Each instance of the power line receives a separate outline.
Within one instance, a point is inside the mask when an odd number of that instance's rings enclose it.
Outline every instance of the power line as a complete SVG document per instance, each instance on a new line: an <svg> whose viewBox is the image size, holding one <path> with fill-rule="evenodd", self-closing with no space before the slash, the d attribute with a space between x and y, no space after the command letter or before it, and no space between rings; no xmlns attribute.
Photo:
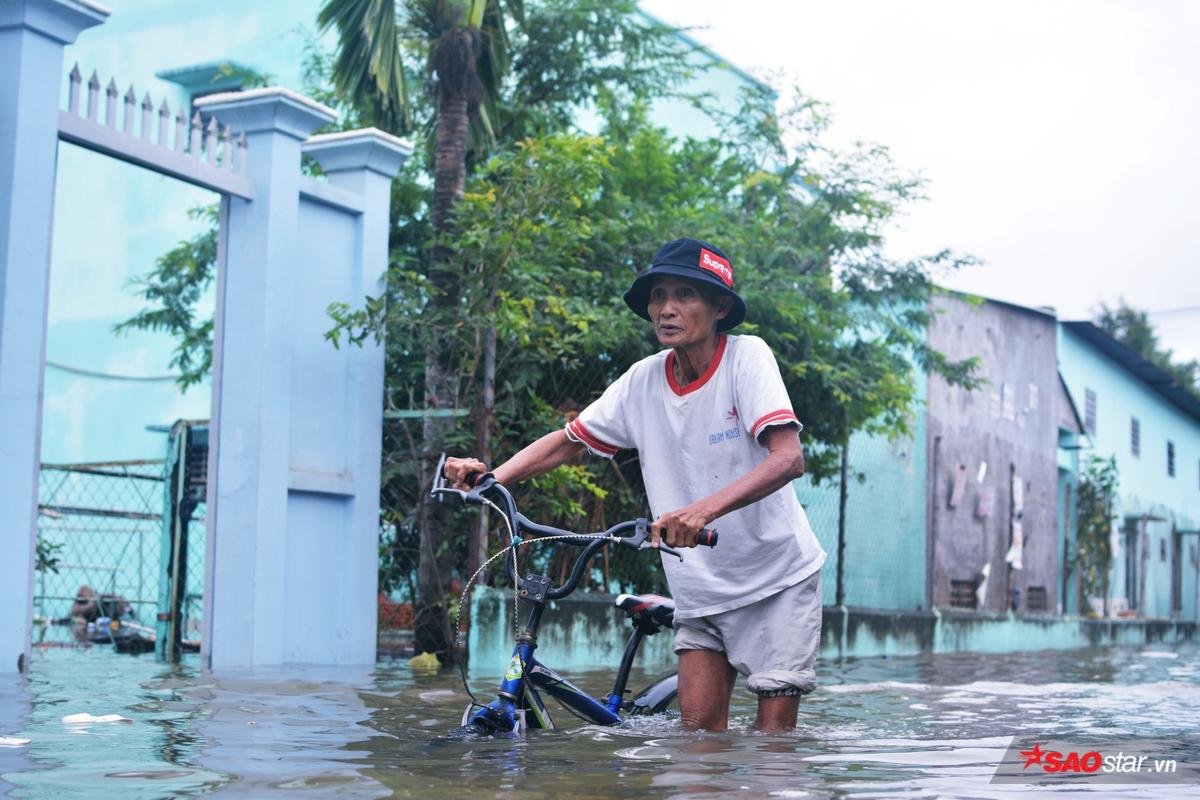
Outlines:
<svg viewBox="0 0 1200 800"><path fill-rule="evenodd" d="M71 374L97 379L126 382L175 382L179 377L175 375L139 376L121 375L101 372L74 367L47 360L44 364L50 368Z"/></svg>
<svg viewBox="0 0 1200 800"><path fill-rule="evenodd" d="M1200 305L1145 312L1147 316L1161 316L1182 315L1195 314L1200 313Z"/></svg>

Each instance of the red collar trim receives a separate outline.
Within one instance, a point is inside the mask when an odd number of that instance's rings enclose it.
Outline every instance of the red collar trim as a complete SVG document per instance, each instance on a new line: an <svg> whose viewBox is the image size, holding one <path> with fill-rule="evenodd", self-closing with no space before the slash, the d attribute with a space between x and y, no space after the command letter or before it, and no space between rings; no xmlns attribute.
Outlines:
<svg viewBox="0 0 1200 800"><path fill-rule="evenodd" d="M680 396L684 396L701 388L710 380L720 365L726 345L727 339L726 334L720 334L715 352L706 370L699 378L687 385L681 387L677 382L674 375L675 351L669 352L665 362L666 376L668 384L674 393Z"/></svg>

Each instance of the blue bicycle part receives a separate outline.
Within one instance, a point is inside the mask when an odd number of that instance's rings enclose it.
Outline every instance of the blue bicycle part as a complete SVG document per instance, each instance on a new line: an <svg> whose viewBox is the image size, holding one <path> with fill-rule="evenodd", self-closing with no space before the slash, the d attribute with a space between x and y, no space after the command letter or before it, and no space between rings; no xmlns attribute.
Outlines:
<svg viewBox="0 0 1200 800"><path fill-rule="evenodd" d="M624 716L661 713L677 698L677 675L664 677L628 701L624 698L632 665L643 638L673 627L674 601L657 595L619 595L615 604L630 617L633 630L624 651L611 692L603 698L595 698L535 657L539 628L548 603L571 594L577 588L594 554L613 543L641 551L652 549L682 559L683 555L668 547L651 548L650 522L644 518L621 523L600 534L580 534L535 523L519 513L511 493L489 473L482 475L469 492L446 487L441 457L431 493L434 497L453 494L470 503L483 505L483 493L493 493L506 520L515 544L524 532L531 537L554 536L561 542L584 548L562 585L556 587L548 576L534 574L514 575L514 558L503 559L517 596L530 607L527 623L517 640L495 700L485 705L471 704L464 713L461 727L451 735L521 735L528 729L552 729L556 727L541 695L544 691L573 715L597 725L618 725ZM716 531L703 530L698 543L710 547L717 543Z"/></svg>

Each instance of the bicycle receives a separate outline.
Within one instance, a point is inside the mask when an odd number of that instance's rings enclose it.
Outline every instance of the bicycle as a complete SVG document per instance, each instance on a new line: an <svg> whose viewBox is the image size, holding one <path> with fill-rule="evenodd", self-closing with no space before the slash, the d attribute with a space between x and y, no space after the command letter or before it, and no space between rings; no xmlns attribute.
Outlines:
<svg viewBox="0 0 1200 800"><path fill-rule="evenodd" d="M626 717L666 712L677 696L677 673L661 678L628 700L625 696L630 671L643 638L673 627L674 604L671 599L655 595L620 594L614 604L629 615L633 629L624 650L611 691L603 698L593 697L534 656L538 632L548 602L564 598L576 590L592 558L606 546L617 544L640 551L651 550L649 522L645 517L620 523L601 533L581 534L535 523L520 513L510 492L489 473L479 476L469 492L445 486L444 453L437 465L431 497L458 496L466 503L491 506L502 514L511 538L510 544L491 559L510 553L504 562L516 596L531 606L524 631L517 635L513 653L497 693L497 699L485 705L473 701L462 714L461 727L450 733L453 738L475 735L524 734L526 730L557 728L540 693L544 691L575 716L598 725L620 725ZM522 542L522 533L584 547L564 582L556 587L548 576L530 573L522 577L515 574L516 549ZM717 532L705 528L698 543L711 547L717 545ZM657 550L682 559L682 554L662 544ZM500 501L499 505L484 497L489 492Z"/></svg>

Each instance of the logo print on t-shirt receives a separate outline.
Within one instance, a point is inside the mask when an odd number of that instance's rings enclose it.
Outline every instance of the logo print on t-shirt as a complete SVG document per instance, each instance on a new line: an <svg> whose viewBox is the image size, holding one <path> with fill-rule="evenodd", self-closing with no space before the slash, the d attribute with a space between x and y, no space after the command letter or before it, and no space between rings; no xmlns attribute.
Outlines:
<svg viewBox="0 0 1200 800"><path fill-rule="evenodd" d="M742 434L742 430L739 424L734 424L733 426L717 432L709 434L709 445L714 445L726 441L741 438ZM730 421L736 421L740 422L738 412L736 406L725 412L725 420Z"/></svg>

